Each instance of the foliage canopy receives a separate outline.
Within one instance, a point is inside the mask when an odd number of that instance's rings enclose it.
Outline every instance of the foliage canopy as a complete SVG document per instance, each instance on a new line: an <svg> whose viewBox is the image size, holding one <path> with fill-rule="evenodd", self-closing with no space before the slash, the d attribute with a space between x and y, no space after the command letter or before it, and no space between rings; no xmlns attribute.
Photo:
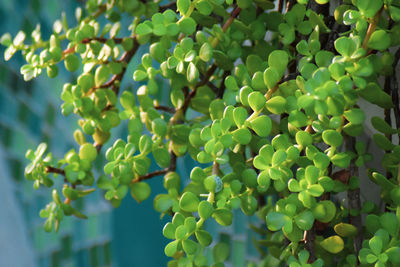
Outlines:
<svg viewBox="0 0 400 267"><path fill-rule="evenodd" d="M164 226L163 235L172 241L165 247L165 254L172 258L168 266L222 266L229 255L228 247L222 243L214 245L213 262L208 262L203 250L212 244L213 237L205 230L204 223L211 219L223 226L230 226L234 218L232 210L240 208L248 217L255 214L264 222L264 227L257 229L264 237L255 244L262 252L261 266L279 266L284 263L290 266L370 266L399 266L400 180L400 145L396 143L400 134L400 113L398 83L395 71L400 57L400 50L393 52L400 44L400 2L396 0L280 0L276 1L262 0L180 0L164 4L159 1L115 0L88 0L85 8L76 9L76 22L67 22L65 16L55 22L49 40L43 40L39 26L28 36L21 30L13 39L9 33L2 36L1 43L7 47L4 59L8 60L19 50L27 61L20 69L25 80L33 79L46 70L48 77L55 78L62 63L67 70L77 74L77 79L63 86L61 111L66 116L73 113L80 117L79 128L73 133L79 149L70 149L61 160L54 158L42 142L35 151L27 150L26 157L32 162L25 168L26 178L34 183L34 188L51 187L53 199L39 214L46 219L43 229L57 231L64 216L87 217L74 207L74 201L98 189L104 190L106 199L116 208L128 193L140 203L149 197L151 189L146 180L162 176L166 192L154 198L154 208L164 215L171 215L173 219ZM372 138L384 155L380 166L373 166L364 173L359 168L372 158L361 138L365 123L370 123L376 131ZM360 200L360 180L368 177L381 191L382 205ZM187 155L199 163L183 180L191 180L184 187L176 170L176 160ZM122 121L128 121L129 136L108 143L112 129L119 126ZM126 77L127 67L141 46L146 51L131 77ZM104 173L98 177L93 176L93 164L105 149ZM374 116L367 122L360 100L368 107L376 106L382 110L382 116ZM132 79L142 83L138 88L122 90L121 83L123 79L130 83ZM54 179L64 179L63 189L53 187ZM149 173L151 158L161 169ZM338 197L343 191L347 194L345 202Z"/></svg>

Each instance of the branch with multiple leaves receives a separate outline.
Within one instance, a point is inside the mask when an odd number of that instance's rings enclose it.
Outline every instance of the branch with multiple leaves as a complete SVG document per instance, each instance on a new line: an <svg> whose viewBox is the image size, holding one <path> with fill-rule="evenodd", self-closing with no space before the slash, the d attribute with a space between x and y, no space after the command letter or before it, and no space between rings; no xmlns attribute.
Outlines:
<svg viewBox="0 0 400 267"><path fill-rule="evenodd" d="M343 1L331 15L332 4L327 0L256 0L179 0L160 7L159 1L100 1L88 0L85 9L77 9L76 23L71 27L65 18L54 23L53 32L47 41L42 40L39 26L31 35L30 42L22 31L13 38L8 34L3 35L0 42L6 46L5 57L7 61L19 50L28 62L20 69L26 81L36 77L46 68L49 77L55 78L62 61L67 71L79 73L77 80L63 85L61 111L66 117L73 112L81 118L74 136L80 151L70 149L60 161L46 153L47 146L43 143L34 151L29 150L26 156L31 162L26 168L26 178L34 182L34 186L54 187L54 181L61 176L63 180L63 202L56 187L52 189L53 200L39 215L46 217L45 230L58 229L63 216L86 217L72 205L76 199L83 198L97 188L104 190L106 199L117 207L128 192L139 202L149 198L151 189L146 180L162 176L166 192L154 198L154 208L164 215L171 215L173 219L164 226L163 235L172 240L165 248L165 254L172 258L169 266L222 266L229 254L229 247L222 243L214 244L213 263L205 255L207 247L212 245L213 238L204 227L206 220L214 220L224 227L236 222L232 211L239 208L248 216L256 214L264 224L261 228L251 227L263 235L263 239L254 242L262 256L261 266L278 266L285 263L291 266L353 266L358 265L399 266L400 180L400 144L394 144L392 135L399 135L400 110L396 68L400 55L389 49L400 45L400 5L395 1L371 0ZM372 159L360 137L367 123L378 131L371 136L384 155L379 166L369 166L367 174L358 169ZM177 159L188 155L199 164L183 179L191 181L181 188L181 178L176 171ZM384 208L359 195L368 195L360 185L367 177L380 188ZM131 77L126 77L128 66L141 45L145 51L133 72L134 91L121 88L122 80L132 85ZM112 129L119 126L121 121L128 121L128 137L109 143ZM381 108L386 117L373 116L369 123L358 101L364 101L364 106ZM106 146L104 173L96 179L93 174L93 165ZM149 172L152 159L161 169ZM381 88L380 77L386 77L385 90ZM131 24L125 26L123 18L130 18ZM347 201L339 200L338 195L347 195ZM395 126L390 120L393 111ZM384 175L376 169L385 169Z"/></svg>

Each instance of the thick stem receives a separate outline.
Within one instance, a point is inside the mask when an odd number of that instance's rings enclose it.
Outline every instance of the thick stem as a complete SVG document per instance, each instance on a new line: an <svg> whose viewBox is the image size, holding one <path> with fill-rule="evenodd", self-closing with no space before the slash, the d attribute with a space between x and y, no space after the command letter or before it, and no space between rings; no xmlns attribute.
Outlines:
<svg viewBox="0 0 400 267"><path fill-rule="evenodd" d="M277 83L273 88L269 89L265 95L266 100L268 101L272 96L278 89L279 87L279 83Z"/></svg>
<svg viewBox="0 0 400 267"><path fill-rule="evenodd" d="M217 175L218 177L219 173L219 164L216 162L214 162L213 165L213 172L212 170L213 175Z"/></svg>
<svg viewBox="0 0 400 267"><path fill-rule="evenodd" d="M283 10L284 0L279 0L278 5L278 9L276 10L280 13L282 13Z"/></svg>
<svg viewBox="0 0 400 267"><path fill-rule="evenodd" d="M389 76L385 77L384 90L388 95L390 95L392 94L391 89L391 77L387 77ZM385 108L384 111L384 120L390 125L392 124L391 119L391 109L389 108L390 109ZM385 134L385 135L388 140L392 141L392 135L389 133Z"/></svg>
<svg viewBox="0 0 400 267"><path fill-rule="evenodd" d="M353 245L355 254L357 258L360 250L362 246L363 236L361 215L359 214L355 216L350 215L349 218L350 224L354 225L358 230L358 234L353 239ZM360 190L361 189L357 188L353 190L349 189L347 193L348 199L348 206L349 210L354 210L361 211ZM347 151L355 151L355 137L345 136L345 146ZM356 165L354 160L352 160L349 167L349 175L350 177L354 176L359 177L359 172L358 168Z"/></svg>
<svg viewBox="0 0 400 267"><path fill-rule="evenodd" d="M298 2L295 0L288 0L286 4L286 13L291 10L291 8Z"/></svg>
<svg viewBox="0 0 400 267"><path fill-rule="evenodd" d="M316 260L315 249L315 234L316 236L315 229L315 223L310 230L306 231L305 232L304 236L305 248L309 253L310 255L308 261L308 263L311 263L315 261Z"/></svg>
<svg viewBox="0 0 400 267"><path fill-rule="evenodd" d="M329 16L329 10L330 4L325 4L321 5L315 2L315 0L310 0L308 3L308 9L310 9L314 11L315 13L320 14L324 16L324 18L328 18Z"/></svg>
<svg viewBox="0 0 400 267"><path fill-rule="evenodd" d="M396 51L395 55L395 59L393 65L393 73L390 77L390 85L391 89L392 101L394 105L394 108L393 108L396 125L396 128L399 129L400 127L400 109L399 92L397 76L396 70L398 63L400 59L400 48ZM399 143L400 141L400 133L399 135Z"/></svg>

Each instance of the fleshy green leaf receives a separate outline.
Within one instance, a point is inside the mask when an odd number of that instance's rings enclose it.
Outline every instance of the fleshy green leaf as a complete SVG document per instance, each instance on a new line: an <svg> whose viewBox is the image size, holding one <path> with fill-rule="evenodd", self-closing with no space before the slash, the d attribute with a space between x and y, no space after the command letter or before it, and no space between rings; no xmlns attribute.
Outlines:
<svg viewBox="0 0 400 267"><path fill-rule="evenodd" d="M198 211L198 207L200 202L198 198L194 193L190 192L185 192L182 196L179 202L179 205L181 209L187 212L196 212Z"/></svg>
<svg viewBox="0 0 400 267"><path fill-rule="evenodd" d="M233 216L231 210L224 208L218 208L213 212L212 216L218 224L222 225L223 226L228 226L232 224Z"/></svg>
<svg viewBox="0 0 400 267"><path fill-rule="evenodd" d="M344 247L344 243L342 238L336 235L327 238L323 240L320 244L325 250L333 254L336 254L342 251Z"/></svg>
<svg viewBox="0 0 400 267"><path fill-rule="evenodd" d="M389 47L391 43L391 39L389 34L384 30L376 30L371 36L367 44L367 45L369 48L381 51L385 50Z"/></svg>
<svg viewBox="0 0 400 267"><path fill-rule="evenodd" d="M356 3L357 8L359 9L362 15L368 18L373 18L376 14L381 8L383 4L383 1L381 0L357 0Z"/></svg>

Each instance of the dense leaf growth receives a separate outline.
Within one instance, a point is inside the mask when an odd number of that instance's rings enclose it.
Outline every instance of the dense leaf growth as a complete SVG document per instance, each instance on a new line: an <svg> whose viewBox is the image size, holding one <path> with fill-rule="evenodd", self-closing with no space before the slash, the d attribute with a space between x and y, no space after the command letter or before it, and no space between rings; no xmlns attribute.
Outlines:
<svg viewBox="0 0 400 267"><path fill-rule="evenodd" d="M53 200L39 215L45 218L45 231L58 230L64 216L86 217L73 206L76 199L83 198L94 190L104 190L104 196L116 208L129 193L140 203L150 196L151 189L146 180L153 178L162 180L166 191L154 198L154 209L172 218L164 227L163 235L172 241L165 247L165 254L172 258L168 266L222 266L229 255L229 247L223 243L216 244L204 227L207 220L214 220L222 226L230 226L234 220L233 209L240 209L248 216L256 214L265 225L254 229L264 236L254 244L262 252L260 266L350 266L400 266L399 224L400 220L400 112L398 83L395 70L400 56L394 49L400 45L400 2L396 0L276 0L181 0L170 2L127 0L88 0L85 8L76 9L76 21L56 20L49 40L43 40L39 25L28 37L22 30L13 39L10 34L4 34L0 42L7 47L4 58L8 60L19 50L27 61L20 69L25 81L37 77L45 70L50 78L56 77L61 66L77 74L77 79L63 86L61 112L66 116L73 113L80 117L79 128L73 133L80 149L71 148L62 159L54 158L42 142L35 151L29 150L25 156L32 162L26 167L26 178L34 183L34 188L51 187ZM371 137L384 156L378 165L372 166L367 163L372 158L360 136L365 132L365 125L371 125L376 130ZM182 178L176 173L177 159L188 155L199 164ZM378 204L368 200L368 189L359 187L369 178L380 190L382 202ZM109 143L110 132L123 121L128 121L129 135ZM145 51L131 78L126 75L128 66L140 46ZM104 151L106 163L99 178L93 176L94 162L103 155ZM122 79L128 84L142 82L132 90L121 90ZM370 119L366 120L366 107L381 111ZM204 250L213 246L213 263L205 256ZM53 186L55 179L65 179L62 190ZM160 170L148 172L153 158ZM360 195L367 197L361 202Z"/></svg>

